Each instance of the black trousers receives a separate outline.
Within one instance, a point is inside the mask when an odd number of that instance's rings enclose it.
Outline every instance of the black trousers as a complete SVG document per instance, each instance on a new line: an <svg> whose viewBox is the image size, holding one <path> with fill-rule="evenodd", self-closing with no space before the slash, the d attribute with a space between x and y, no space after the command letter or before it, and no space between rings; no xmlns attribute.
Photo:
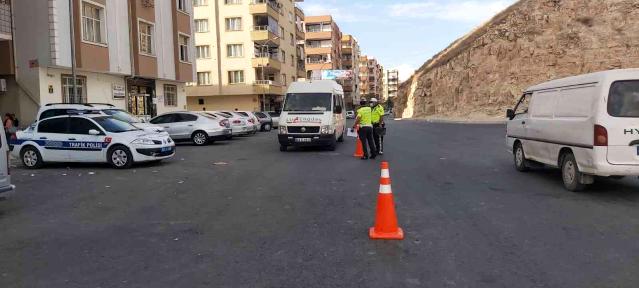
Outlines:
<svg viewBox="0 0 639 288"><path fill-rule="evenodd" d="M381 123L377 123L373 124L373 136L376 149L376 151L379 153L381 150L383 153L383 135L381 134L382 130L383 127L379 124Z"/></svg>
<svg viewBox="0 0 639 288"><path fill-rule="evenodd" d="M373 128L364 126L359 128L359 137L362 143L364 155L366 157L375 157L377 154L377 150L374 142L373 133ZM370 149L370 155L368 152L367 145Z"/></svg>

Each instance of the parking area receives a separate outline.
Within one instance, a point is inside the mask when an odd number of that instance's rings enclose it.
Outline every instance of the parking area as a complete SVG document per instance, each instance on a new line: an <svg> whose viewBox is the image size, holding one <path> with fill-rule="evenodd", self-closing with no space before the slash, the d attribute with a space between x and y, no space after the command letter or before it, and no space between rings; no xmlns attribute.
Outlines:
<svg viewBox="0 0 639 288"><path fill-rule="evenodd" d="M636 269L639 264L639 179L601 180L581 194L564 191L558 171L542 168L523 174L514 170L511 156L506 152L504 125L474 125L436 124L420 121L390 121L384 158L389 162L399 221L407 236L403 241L369 241L367 231L373 223L376 197L379 186L379 161L363 161L353 157L354 141L351 137L335 151L302 148L280 153L275 130L201 147L179 143L176 156L158 164L137 165L128 170L111 169L107 164L53 164L38 170L27 170L18 165L12 169L13 182L18 188L15 196L0 203L0 287L634 287L639 280Z"/></svg>

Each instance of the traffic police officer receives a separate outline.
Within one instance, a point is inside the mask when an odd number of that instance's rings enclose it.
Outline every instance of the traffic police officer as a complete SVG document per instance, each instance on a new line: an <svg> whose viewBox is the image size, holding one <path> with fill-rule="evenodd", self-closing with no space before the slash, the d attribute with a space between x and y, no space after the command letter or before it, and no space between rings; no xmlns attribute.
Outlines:
<svg viewBox="0 0 639 288"><path fill-rule="evenodd" d="M385 112L383 107L376 98L371 99L372 114L373 134L374 142L376 147L376 151L380 154L383 154L383 137L384 121L383 117Z"/></svg>
<svg viewBox="0 0 639 288"><path fill-rule="evenodd" d="M359 124L359 137L362 143L363 150L364 156L360 159L365 160L369 159L369 154L367 149L367 145L370 149L370 159L375 159L377 155L377 151L374 142L373 135L372 112L372 108L367 105L367 101L365 99L361 99L360 102L361 107L357 110L357 114L355 123L353 127L355 129Z"/></svg>

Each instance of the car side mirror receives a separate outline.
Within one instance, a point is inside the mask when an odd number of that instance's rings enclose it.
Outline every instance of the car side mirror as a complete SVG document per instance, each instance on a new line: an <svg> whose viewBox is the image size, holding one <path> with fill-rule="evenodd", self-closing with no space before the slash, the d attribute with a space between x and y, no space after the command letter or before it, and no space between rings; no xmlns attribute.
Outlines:
<svg viewBox="0 0 639 288"><path fill-rule="evenodd" d="M512 109L507 109L507 117L510 121L511 120L515 117L515 111Z"/></svg>
<svg viewBox="0 0 639 288"><path fill-rule="evenodd" d="M335 109L335 114L341 114L343 112L343 108L340 106L336 106Z"/></svg>
<svg viewBox="0 0 639 288"><path fill-rule="evenodd" d="M92 129L88 131L89 135L91 135L96 136L101 134L98 130Z"/></svg>

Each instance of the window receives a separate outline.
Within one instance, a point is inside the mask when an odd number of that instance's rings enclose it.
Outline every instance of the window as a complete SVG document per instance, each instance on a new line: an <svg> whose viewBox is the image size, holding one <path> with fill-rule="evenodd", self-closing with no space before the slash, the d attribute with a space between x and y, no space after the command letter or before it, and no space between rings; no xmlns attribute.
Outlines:
<svg viewBox="0 0 639 288"><path fill-rule="evenodd" d="M281 74L281 81L282 85L286 86L287 84L287 75L285 74Z"/></svg>
<svg viewBox="0 0 639 288"><path fill-rule="evenodd" d="M229 76L229 84L235 84L244 83L244 71L239 70L241 71L230 71L228 72Z"/></svg>
<svg viewBox="0 0 639 288"><path fill-rule="evenodd" d="M198 100L198 105L204 105L205 104L204 99L200 98Z"/></svg>
<svg viewBox="0 0 639 288"><path fill-rule="evenodd" d="M628 81L619 81L615 82L611 85L607 111L612 117L639 117L639 81L635 80Z"/></svg>
<svg viewBox="0 0 639 288"><path fill-rule="evenodd" d="M86 135L90 135L88 130L95 130L100 132L101 130L100 128L91 121L87 119L74 117L69 122L69 134Z"/></svg>
<svg viewBox="0 0 639 288"><path fill-rule="evenodd" d="M209 31L209 26L208 19L196 19L195 21L194 19L195 25L195 31L198 33L204 33Z"/></svg>
<svg viewBox="0 0 639 288"><path fill-rule="evenodd" d="M529 105L530 105L530 101L532 97L532 94L527 94L523 95L516 107L515 110L515 114L524 114L528 113Z"/></svg>
<svg viewBox="0 0 639 288"><path fill-rule="evenodd" d="M87 2L82 2L82 39L87 42L101 44L106 44L105 29L105 15L104 7L95 5Z"/></svg>
<svg viewBox="0 0 639 288"><path fill-rule="evenodd" d="M175 114L165 114L160 116L159 116L150 120L150 123L155 124L173 123L177 117L176 118Z"/></svg>
<svg viewBox="0 0 639 288"><path fill-rule="evenodd" d="M186 12L187 7L186 6L186 0L176 0L177 2L177 8L179 11Z"/></svg>
<svg viewBox="0 0 639 288"><path fill-rule="evenodd" d="M292 55L290 55L290 60L291 60L290 62L291 66L294 66L295 61L295 57Z"/></svg>
<svg viewBox="0 0 639 288"><path fill-rule="evenodd" d="M177 86L173 85L165 84L164 87L164 104L165 106L169 106L176 107L177 105Z"/></svg>
<svg viewBox="0 0 639 288"><path fill-rule="evenodd" d="M280 60L284 63L286 63L286 52L283 50L281 50L281 59L283 60Z"/></svg>
<svg viewBox="0 0 639 288"><path fill-rule="evenodd" d="M180 35L178 36L179 48L179 53L180 61L184 62L188 62L190 61L188 45L189 43L189 37L185 35Z"/></svg>
<svg viewBox="0 0 639 288"><path fill-rule="evenodd" d="M244 57L243 56L243 44L230 44L228 45L227 46L227 57L232 58Z"/></svg>
<svg viewBox="0 0 639 288"><path fill-rule="evenodd" d="M200 6L208 6L208 0L193 0L193 6L197 7Z"/></svg>
<svg viewBox="0 0 639 288"><path fill-rule="evenodd" d="M154 34L154 28L153 24L147 23L148 22L139 21L139 42L140 48L139 46L140 53L148 55L154 55L154 44L153 40Z"/></svg>
<svg viewBox="0 0 639 288"><path fill-rule="evenodd" d="M320 32L321 30L321 25L319 24L307 24L306 27L306 32Z"/></svg>
<svg viewBox="0 0 639 288"><path fill-rule="evenodd" d="M228 5L238 5L242 3L242 1L240 0L225 0L225 4Z"/></svg>
<svg viewBox="0 0 639 288"><path fill-rule="evenodd" d="M281 40L285 40L285 30L284 28L280 26L280 34Z"/></svg>
<svg viewBox="0 0 639 288"><path fill-rule="evenodd" d="M226 29L228 31L241 31L242 29L241 17L236 17L234 18L227 18L225 19Z"/></svg>
<svg viewBox="0 0 639 288"><path fill-rule="evenodd" d="M194 115L190 114L185 114L181 113L179 114L175 114L176 116L176 122L190 122L197 121L198 117Z"/></svg>
<svg viewBox="0 0 639 288"><path fill-rule="evenodd" d="M210 72L198 72L197 75L197 84L200 85L210 85Z"/></svg>
<svg viewBox="0 0 639 288"><path fill-rule="evenodd" d="M202 46L197 46L196 49L196 56L198 59L209 58L210 58L210 46L206 45Z"/></svg>
<svg viewBox="0 0 639 288"><path fill-rule="evenodd" d="M40 122L38 126L38 132L43 133L52 133L65 134L67 133L68 117L64 117L62 118L51 119L45 120Z"/></svg>
<svg viewBox="0 0 639 288"><path fill-rule="evenodd" d="M291 33L289 33L289 37L290 43L292 46L295 46L294 40L295 42L294 35Z"/></svg>
<svg viewBox="0 0 639 288"><path fill-rule="evenodd" d="M86 78L82 76L76 76L76 89L74 94L73 87L73 77L70 75L62 75L62 97L63 95L62 103L68 103L77 104L86 103Z"/></svg>
<svg viewBox="0 0 639 288"><path fill-rule="evenodd" d="M293 13L289 11L288 14L289 21L292 23L294 19L293 14Z"/></svg>

